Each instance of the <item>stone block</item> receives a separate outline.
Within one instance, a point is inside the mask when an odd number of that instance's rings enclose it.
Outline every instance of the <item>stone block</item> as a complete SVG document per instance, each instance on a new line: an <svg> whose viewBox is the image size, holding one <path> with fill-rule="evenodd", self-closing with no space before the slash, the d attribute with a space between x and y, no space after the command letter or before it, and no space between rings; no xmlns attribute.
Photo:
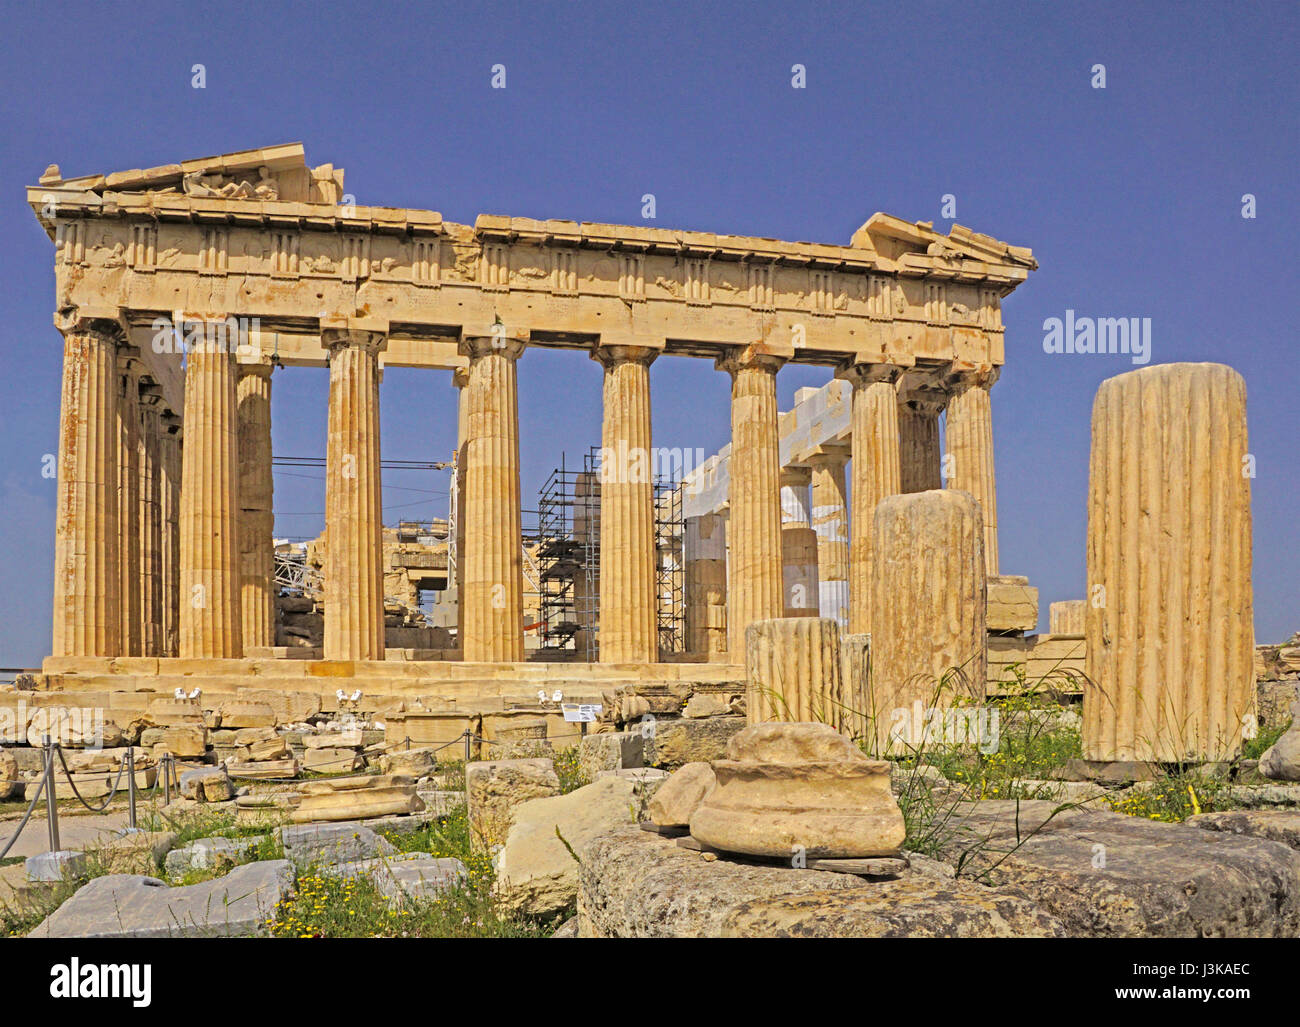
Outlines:
<svg viewBox="0 0 1300 1027"><path fill-rule="evenodd" d="M299 786L303 798L290 816L296 825L318 821L347 821L388 815L416 813L424 808L416 792L414 779L399 775L376 775L306 781Z"/></svg>
<svg viewBox="0 0 1300 1027"><path fill-rule="evenodd" d="M579 742L579 767L584 777L589 781L593 781L599 771L621 769L625 767L639 767L644 765L644 739L639 731L590 734L582 737Z"/></svg>
<svg viewBox="0 0 1300 1027"><path fill-rule="evenodd" d="M1290 728L1260 757L1258 770L1261 775L1272 780L1287 781L1300 781L1300 701L1291 707L1292 722Z"/></svg>
<svg viewBox="0 0 1300 1027"><path fill-rule="evenodd" d="M1052 603L1049 608L1049 632L1054 635L1084 635L1087 600L1066 600Z"/></svg>
<svg viewBox="0 0 1300 1027"><path fill-rule="evenodd" d="M84 876L87 870L87 858L84 852L73 850L55 850L34 855L26 858L25 865L27 880L31 882L55 882L78 879Z"/></svg>
<svg viewBox="0 0 1300 1027"><path fill-rule="evenodd" d="M514 807L533 799L557 795L561 788L551 759L524 759L477 762L466 765L466 797L472 840L476 848L489 851L505 842L513 817Z"/></svg>
<svg viewBox="0 0 1300 1027"><path fill-rule="evenodd" d="M366 876L374 883L381 894L393 905L401 905L408 901L427 899L463 883L469 875L461 860L450 857L436 857L423 853L410 853L341 863L328 868L325 872L348 878Z"/></svg>
<svg viewBox="0 0 1300 1027"><path fill-rule="evenodd" d="M641 730L645 740L645 761L647 765L669 770L674 770L691 762L705 762L723 757L728 740L746 726L746 718L742 716L727 716L697 720L682 718L673 720L662 719L643 725Z"/></svg>
<svg viewBox="0 0 1300 1027"><path fill-rule="evenodd" d="M365 762L356 750L348 748L310 748L303 753L303 765L305 770L328 774L350 773L361 768Z"/></svg>
<svg viewBox="0 0 1300 1027"><path fill-rule="evenodd" d="M201 726L186 725L164 728L161 739L155 744L155 754L166 752L183 759L205 757L207 749L207 730Z"/></svg>
<svg viewBox="0 0 1300 1027"><path fill-rule="evenodd" d="M247 862L255 856L261 841L258 837L239 838L211 837L196 840L166 853L163 862L165 872L175 877L194 869L209 869L217 867L223 862L236 863Z"/></svg>
<svg viewBox="0 0 1300 1027"><path fill-rule="evenodd" d="M336 864L394 854L396 850L391 843L371 829L357 822L347 822L320 824L295 824L279 828L276 833L284 849L286 858L300 866Z"/></svg>
<svg viewBox="0 0 1300 1027"><path fill-rule="evenodd" d="M989 632L1032 632L1036 630L1038 621L1038 589L1028 584L1028 579L1022 576L999 575L989 577L987 584L986 626Z"/></svg>
<svg viewBox="0 0 1300 1027"><path fill-rule="evenodd" d="M650 801L648 810L650 822L660 826L686 828L692 815L715 785L716 781L711 765L706 762L689 763L673 773L656 791Z"/></svg>
<svg viewBox="0 0 1300 1027"><path fill-rule="evenodd" d="M762 620L751 623L745 633L745 661L748 686L746 700L747 717L750 724L773 721L826 723L838 728L843 717L842 667L838 625L836 621L813 616Z"/></svg>

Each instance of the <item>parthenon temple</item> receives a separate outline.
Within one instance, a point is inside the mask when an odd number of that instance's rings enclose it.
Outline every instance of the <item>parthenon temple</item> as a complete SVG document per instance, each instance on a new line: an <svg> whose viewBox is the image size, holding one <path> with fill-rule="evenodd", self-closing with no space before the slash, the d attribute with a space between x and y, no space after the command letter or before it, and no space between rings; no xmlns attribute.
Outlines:
<svg viewBox="0 0 1300 1027"><path fill-rule="evenodd" d="M877 212L839 246L666 229L488 215L462 226L426 210L356 206L344 192L341 169L306 164L302 145L289 144L144 169L67 179L52 165L26 198L55 245L56 325L64 340L52 650L42 669L63 688L165 690L202 675L207 689L259 687L332 693L356 686L381 695L520 696L561 678L577 696L626 679L726 681L743 678L743 633L751 622L809 611L857 633L871 632L872 512L885 496L943 487L968 491L982 510L984 564L990 580L1020 587L1024 580L1000 577L990 394L1005 359L1001 303L1037 266L1030 251L954 225L948 233ZM652 446L651 365L660 354L700 357L702 371L731 377L731 445L684 483L687 653L661 653L656 628L654 491L642 477L601 470L598 663L558 665L526 659L518 395L530 347L584 349L603 366L603 452L644 452ZM378 382L388 366L448 371L459 392L455 535L457 615L454 648L423 654L385 648ZM329 367L324 649L296 659L276 645L270 400L274 369ZM779 413L776 378L785 363L825 366L834 379Z"/></svg>

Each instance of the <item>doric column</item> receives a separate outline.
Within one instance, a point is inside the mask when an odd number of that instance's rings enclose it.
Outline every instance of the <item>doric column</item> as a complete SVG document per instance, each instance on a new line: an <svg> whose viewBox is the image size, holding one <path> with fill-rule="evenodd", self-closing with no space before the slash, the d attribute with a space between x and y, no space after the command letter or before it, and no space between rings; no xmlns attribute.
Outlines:
<svg viewBox="0 0 1300 1027"><path fill-rule="evenodd" d="M850 526L850 631L856 634L869 634L871 629L872 522L876 506L882 498L900 492L899 438L895 384L901 369L887 364L857 364L840 369L839 376L849 381L853 387L851 421L852 433L852 514Z"/></svg>
<svg viewBox="0 0 1300 1027"><path fill-rule="evenodd" d="M720 512L687 517L685 524L685 585L687 648L689 652L702 655L725 652L727 647L726 626L727 581L726 518Z"/></svg>
<svg viewBox="0 0 1300 1027"><path fill-rule="evenodd" d="M849 525L845 468L848 457L848 447L824 447L810 458L811 482L812 526L817 535L818 605L820 616L834 620L844 629L848 624L850 600L849 585Z"/></svg>
<svg viewBox="0 0 1300 1027"><path fill-rule="evenodd" d="M811 472L805 467L789 467L780 472L780 491L782 515L783 616L788 617L817 617L819 613L819 594L817 556L817 536L810 523L809 500Z"/></svg>
<svg viewBox="0 0 1300 1027"><path fill-rule="evenodd" d="M326 525L324 658L328 660L382 660L384 656L384 622L379 384L379 354L387 342L387 335L369 330L323 329L321 338L329 353L330 373L326 475Z"/></svg>
<svg viewBox="0 0 1300 1027"><path fill-rule="evenodd" d="M524 657L521 513L518 436L517 360L524 350L523 342L502 337L468 337L462 341L461 352L471 358L465 395L467 400L465 574L463 659L472 662L519 662Z"/></svg>
<svg viewBox="0 0 1300 1027"><path fill-rule="evenodd" d="M271 361L265 358L256 363L240 364L237 391L240 477L239 481L241 573L240 595L242 643L245 651L257 647L270 647L275 644L274 529L271 424Z"/></svg>
<svg viewBox="0 0 1300 1027"><path fill-rule="evenodd" d="M120 656L121 646L119 545L118 541L118 413L117 326L111 321L83 319L59 325L65 337L58 456L52 656Z"/></svg>
<svg viewBox="0 0 1300 1027"><path fill-rule="evenodd" d="M453 538L455 554L455 590L457 605L457 645L462 646L464 641L465 529L465 449L468 432L468 409L465 392L468 381L467 369L459 368L453 372L453 384L457 391L457 444L452 499L455 528Z"/></svg>
<svg viewBox="0 0 1300 1027"><path fill-rule="evenodd" d="M583 565L574 572L573 591L574 621L579 626L573 637L575 651L590 662L597 654L600 595L600 519L601 487L597 472L582 471L575 474L574 490L573 534L575 540L582 548L578 555Z"/></svg>
<svg viewBox="0 0 1300 1027"><path fill-rule="evenodd" d="M140 459L141 427L139 398L140 374L137 353L128 349L119 349L118 356L119 392L118 403L118 515L119 563L122 630L122 656L143 656L141 531L140 512Z"/></svg>
<svg viewBox="0 0 1300 1027"><path fill-rule="evenodd" d="M946 381L949 392L945 437L949 468L948 488L970 492L981 505L985 536L984 551L989 576L998 574L997 514L990 398L989 392L1001 369L995 367L989 370L954 373Z"/></svg>
<svg viewBox="0 0 1300 1027"><path fill-rule="evenodd" d="M224 322L209 322L186 332L188 343L185 380L185 443L183 451L179 519L180 550L179 651L180 658L235 658L241 656L237 522L238 518L237 369L234 338L228 337Z"/></svg>
<svg viewBox="0 0 1300 1027"><path fill-rule="evenodd" d="M728 648L733 660L743 659L746 627L753 622L783 616L779 443L776 374L785 359L747 347L719 359L717 366L732 376L731 416L732 440L729 482Z"/></svg>
<svg viewBox="0 0 1300 1027"><path fill-rule="evenodd" d="M598 347L591 355L604 366L601 477L599 656L602 663L652 663L658 661L656 567L649 369L658 351L642 347L617 345Z"/></svg>
<svg viewBox="0 0 1300 1027"><path fill-rule="evenodd" d="M947 403L947 395L930 373L909 371L901 375L897 382L900 462L900 491L905 494L942 488L941 468L942 456L940 441L939 418Z"/></svg>
<svg viewBox="0 0 1300 1027"><path fill-rule="evenodd" d="M154 387L143 389L140 396L139 479L140 483L139 524L141 571L140 617L142 626L142 654L151 657L164 655L163 638L162 513L161 497L163 485L162 462L162 397Z"/></svg>
<svg viewBox="0 0 1300 1027"><path fill-rule="evenodd" d="M161 467L160 506L161 510L161 606L162 628L160 655L177 657L179 642L180 560L179 514L182 471L182 442L181 417L168 412L163 418L163 432L160 437Z"/></svg>

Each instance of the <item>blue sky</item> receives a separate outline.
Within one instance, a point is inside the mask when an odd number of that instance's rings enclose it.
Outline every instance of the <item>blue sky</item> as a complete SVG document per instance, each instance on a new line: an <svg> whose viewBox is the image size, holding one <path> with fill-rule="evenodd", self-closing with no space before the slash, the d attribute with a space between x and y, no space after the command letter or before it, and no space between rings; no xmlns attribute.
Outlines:
<svg viewBox="0 0 1300 1027"><path fill-rule="evenodd" d="M1007 364L993 395L1002 571L1029 575L1047 602L1083 596L1089 413L1098 383L1133 367L1127 356L1045 354L1042 322L1072 309L1082 315L1151 317L1153 362L1221 360L1246 377L1253 454L1257 639L1276 642L1300 628L1300 548L1297 527L1297 71L1300 34L1295 4L696 3L358 4L116 4L68 3L9 15L0 70L0 301L0 403L6 440L0 451L0 665L36 665L49 649L54 482L41 476L41 459L56 447L62 343L52 324L52 246L25 205L23 190L53 161L69 176L140 167L301 139L309 162L342 165L357 203L428 208L465 223L481 212L638 224L643 193L656 195L658 226L842 243L877 209L944 228L940 197L955 195L959 223L1033 250L1042 267L1005 305ZM531 350L519 364L525 507L564 449L573 459L600 437L600 366L579 353ZM663 357L651 371L656 445L714 451L728 440L728 380L703 362ZM448 373L390 370L382 387L384 457L446 460L455 442L455 396ZM274 448L281 455L324 455L327 372L293 368L274 377ZM276 477L277 534L307 536L320 530L324 473L292 468ZM403 473L385 478L388 518L445 515L446 475ZM797 388L826 382L826 369L786 367L777 379L783 409ZM506 65L507 88L489 88L492 65ZM205 65L206 89L191 89L191 67ZM791 88L793 64L806 66L806 89ZM1257 218L1241 217L1243 194L1256 196ZM1091 88L1096 63L1106 66L1106 89Z"/></svg>

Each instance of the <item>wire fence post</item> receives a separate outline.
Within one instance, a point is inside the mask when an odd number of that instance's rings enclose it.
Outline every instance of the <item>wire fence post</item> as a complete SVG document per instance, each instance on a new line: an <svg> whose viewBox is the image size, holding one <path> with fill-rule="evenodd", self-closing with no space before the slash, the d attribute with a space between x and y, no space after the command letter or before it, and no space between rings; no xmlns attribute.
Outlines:
<svg viewBox="0 0 1300 1027"><path fill-rule="evenodd" d="M464 732L465 748L465 763L468 764L471 760L471 733L469 729Z"/></svg>
<svg viewBox="0 0 1300 1027"><path fill-rule="evenodd" d="M127 747L126 760L128 779L128 827L134 831L137 827L136 789L134 752L133 745Z"/></svg>
<svg viewBox="0 0 1300 1027"><path fill-rule="evenodd" d="M57 809L57 799L55 773L55 743L47 737L46 742L46 792L47 816L50 851L57 851L61 850Z"/></svg>
<svg viewBox="0 0 1300 1027"><path fill-rule="evenodd" d="M171 754L164 752L161 769L163 773L164 799L164 806L170 805L171 781L170 766Z"/></svg>

